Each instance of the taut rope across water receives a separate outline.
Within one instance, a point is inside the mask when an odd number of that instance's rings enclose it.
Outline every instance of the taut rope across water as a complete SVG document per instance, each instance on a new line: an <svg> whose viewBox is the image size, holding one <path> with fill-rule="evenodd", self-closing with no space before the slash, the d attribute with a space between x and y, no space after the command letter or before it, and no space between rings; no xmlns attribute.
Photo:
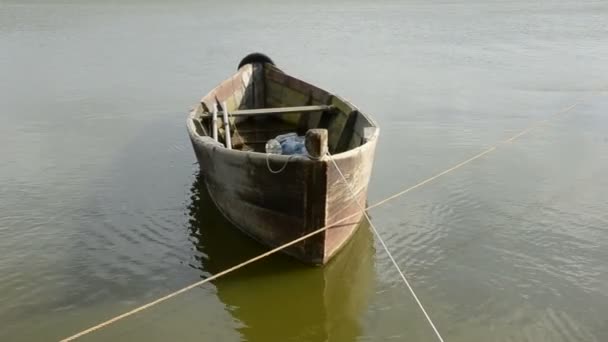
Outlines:
<svg viewBox="0 0 608 342"><path fill-rule="evenodd" d="M340 168L338 166L333 157L327 152L328 156L351 193L354 201L362 212L379 241L397 270L403 281L409 290L428 322L440 342L444 342L443 338L425 309L415 292L391 253L386 244L368 215L366 210L363 205L356 200L356 195L351 185L347 180Z"/></svg>
<svg viewBox="0 0 608 342"><path fill-rule="evenodd" d="M358 212L341 219L331 225L322 227L308 234L240 263L225 270L166 295L153 301L111 318L96 325L61 340L61 342L65 342L72 341L83 336L105 327L111 324L149 308L194 288L233 272L252 263L276 253L286 248L331 228L359 214ZM362 209L367 219L369 220L366 211L377 207L435 180L496 150L499 143L476 155L437 174L426 179L412 186L394 194L374 204ZM522 136L546 123L555 116L568 112L581 103L581 98L577 102L555 113L546 119L536 122L508 139L501 142L503 143L511 143ZM375 229L373 225L371 225L383 246L389 254L393 263L399 270L401 276L407 285L432 327L440 341L444 341L418 299L382 240Z"/></svg>

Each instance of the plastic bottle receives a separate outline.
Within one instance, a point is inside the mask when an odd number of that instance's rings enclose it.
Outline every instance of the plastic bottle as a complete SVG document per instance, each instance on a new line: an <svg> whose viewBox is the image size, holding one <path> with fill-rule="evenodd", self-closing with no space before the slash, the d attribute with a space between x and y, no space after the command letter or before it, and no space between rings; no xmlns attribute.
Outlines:
<svg viewBox="0 0 608 342"><path fill-rule="evenodd" d="M282 149L281 145L278 140L274 139L269 139L271 140L268 140L265 146L266 153L273 154L282 154Z"/></svg>

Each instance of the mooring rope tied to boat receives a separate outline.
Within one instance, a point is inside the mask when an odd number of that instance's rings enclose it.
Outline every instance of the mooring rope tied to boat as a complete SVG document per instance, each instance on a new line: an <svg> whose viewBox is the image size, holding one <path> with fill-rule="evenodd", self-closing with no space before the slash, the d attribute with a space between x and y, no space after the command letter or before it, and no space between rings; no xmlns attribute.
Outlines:
<svg viewBox="0 0 608 342"><path fill-rule="evenodd" d="M357 201L356 193L337 164L331 153L327 152L328 157L341 177L352 196L353 200L362 212L371 227L373 232L377 238L401 277L403 281L409 290L412 296L423 313L426 319L433 330L437 338L440 342L444 342L444 341L436 326L424 307L398 264L394 258L388 247L376 228L363 205Z"/></svg>
<svg viewBox="0 0 608 342"><path fill-rule="evenodd" d="M330 225L325 226L284 244L213 275L168 294L153 301L111 318L96 325L61 340L61 342L66 342L71 341L93 332L158 304L206 283L233 272L252 263L262 259L329 229L335 227L341 223L360 214L356 212L341 219ZM498 143L472 157L414 185L390 196L374 204L364 208L364 212L370 210L408 193L482 157L483 156L496 150ZM567 113L581 103L581 98L577 102L553 114L546 119L538 121L501 143L511 143L529 132L547 122L554 117L561 114Z"/></svg>
<svg viewBox="0 0 608 342"><path fill-rule="evenodd" d="M292 155L290 155L281 167L277 170L273 170L270 165L269 159L271 154L270 153L266 153L266 164L268 171L274 174L278 174L284 171L292 157L294 156Z"/></svg>

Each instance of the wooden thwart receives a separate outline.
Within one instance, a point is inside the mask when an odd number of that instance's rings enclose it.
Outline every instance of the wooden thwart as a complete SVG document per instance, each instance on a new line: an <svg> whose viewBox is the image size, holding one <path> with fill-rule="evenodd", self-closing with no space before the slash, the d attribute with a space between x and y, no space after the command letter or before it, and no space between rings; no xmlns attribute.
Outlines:
<svg viewBox="0 0 608 342"><path fill-rule="evenodd" d="M329 105L314 105L312 106L306 106L284 107L271 108L251 109L236 110L230 113L231 116L251 116L284 114L301 113L305 113L334 110L334 107ZM209 116L209 114L203 114L203 116Z"/></svg>

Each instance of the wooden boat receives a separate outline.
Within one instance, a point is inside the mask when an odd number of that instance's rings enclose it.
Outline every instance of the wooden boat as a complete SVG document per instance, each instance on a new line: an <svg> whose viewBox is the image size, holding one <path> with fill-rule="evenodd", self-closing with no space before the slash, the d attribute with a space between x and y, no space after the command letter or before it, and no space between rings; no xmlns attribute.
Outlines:
<svg viewBox="0 0 608 342"><path fill-rule="evenodd" d="M306 240L286 248L283 252L309 264L326 264L353 235L363 214L355 201L365 204L379 130L373 120L344 99L289 75L277 68L269 57L255 53L247 56L240 63L237 72L206 95L190 113L187 120L188 132L209 194L218 208L229 221L256 240L270 247L276 247L327 225L335 226ZM306 136L305 142L308 155L298 156L266 153L265 147L267 140L290 131ZM347 186L330 158L334 159L350 185L351 189Z"/></svg>

